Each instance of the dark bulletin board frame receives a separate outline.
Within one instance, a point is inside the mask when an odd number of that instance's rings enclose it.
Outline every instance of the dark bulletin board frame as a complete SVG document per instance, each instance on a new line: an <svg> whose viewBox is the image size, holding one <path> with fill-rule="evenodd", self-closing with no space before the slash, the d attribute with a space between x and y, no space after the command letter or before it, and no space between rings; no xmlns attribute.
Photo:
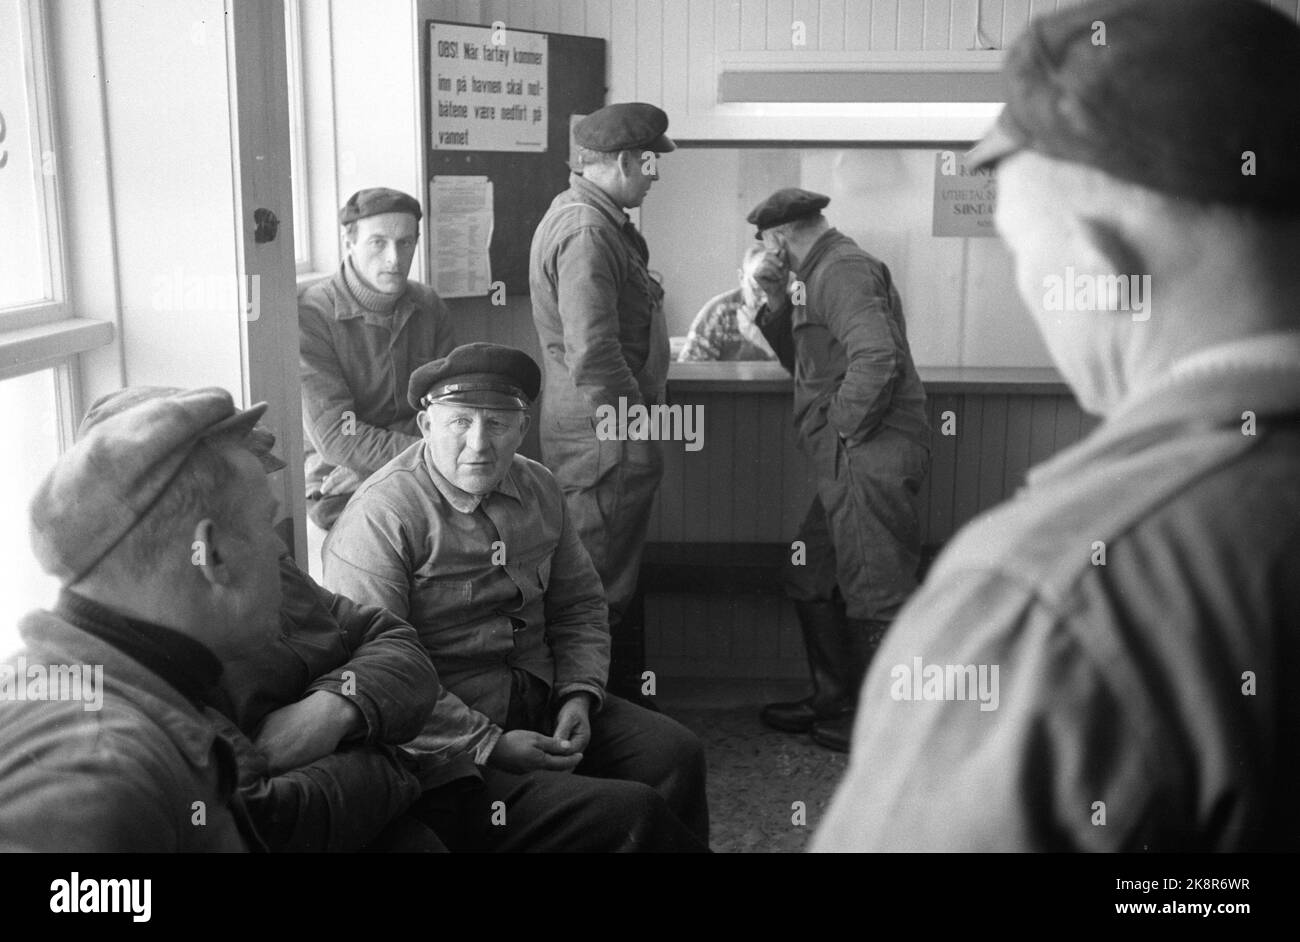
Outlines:
<svg viewBox="0 0 1300 942"><path fill-rule="evenodd" d="M434 150L429 101L432 61L429 39L430 27L435 23L483 28L485 24L445 20L431 15L437 0L420 0L421 46L420 109L424 158L422 205L428 207L429 182L434 175L486 175L494 185L494 227L489 251L493 281L504 281L508 295L528 294L529 250L533 234L554 197L568 187L570 124L571 115L594 112L605 104L606 40L548 32L548 123L547 150L543 153ZM542 33L535 30L515 30L511 32ZM430 282L434 271L430 260Z"/></svg>

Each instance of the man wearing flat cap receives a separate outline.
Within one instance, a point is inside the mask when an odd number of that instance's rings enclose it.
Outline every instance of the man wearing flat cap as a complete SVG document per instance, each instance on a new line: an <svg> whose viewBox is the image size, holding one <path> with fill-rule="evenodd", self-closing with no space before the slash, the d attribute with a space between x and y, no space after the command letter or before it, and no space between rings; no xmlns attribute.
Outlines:
<svg viewBox="0 0 1300 942"><path fill-rule="evenodd" d="M105 420L60 458L32 499L31 536L37 560L64 586L54 610L31 613L19 628L27 647L0 670L0 849L39 851L238 851L264 847L234 786L239 777L233 747L203 709L213 701L223 668L256 656L279 632L280 585L276 562L282 547L271 526L277 507L259 462L243 442L267 406L238 411L224 389L203 389L166 396Z"/></svg>
<svg viewBox="0 0 1300 942"><path fill-rule="evenodd" d="M307 504L310 521L327 531L360 482L419 439L413 411L405 400L405 390L412 370L431 359L445 355L455 346L449 312L432 288L407 279L419 237L420 202L405 193L386 188L371 188L353 194L339 212L346 256L335 275L304 287L299 296L300 358L305 439Z"/></svg>
<svg viewBox="0 0 1300 942"><path fill-rule="evenodd" d="M706 847L708 827L702 748L694 735L672 720L606 693L610 645L602 587L554 477L544 466L517 454L540 383L540 370L527 353L493 344L475 342L418 369L411 378L408 395L424 438L380 470L360 488L324 544L325 582L332 590L363 603L387 608L416 627L446 690L408 751L469 770L483 778L479 833L467 847L447 838L453 849L538 850L700 850ZM496 821L490 809L500 801L506 809Z"/></svg>
<svg viewBox="0 0 1300 942"><path fill-rule="evenodd" d="M1300 313L1300 95L1300 28L1263 4L1214 0L1093 0L1032 22L1008 53L1009 98L996 126L971 155L976 166L998 165L997 227L1015 256L1019 289L1060 371L1084 407L1104 420L1087 439L1032 470L1017 498L979 518L955 537L889 634L867 679L848 772L814 841L818 850L1246 851L1300 849L1300 687ZM967 665L962 685L926 684L911 674L921 665ZM1068 268L1078 291L1068 312L1050 289Z"/></svg>
<svg viewBox="0 0 1300 942"><path fill-rule="evenodd" d="M781 259L796 277L768 266L761 281L767 300L756 321L785 366L795 375L794 416L800 446L811 461L818 490L798 534L807 555L786 565L783 584L798 613L813 683L813 694L801 701L767 705L760 714L766 725L788 732L810 732L815 742L837 751L847 751L858 687L877 646L915 585L920 556L919 490L929 467L929 429L924 409L925 395L910 353L901 299L888 267L830 225L822 213L830 198L799 188L786 188L773 193L747 216L769 253Z"/></svg>
<svg viewBox="0 0 1300 942"><path fill-rule="evenodd" d="M596 435L595 410L604 405L652 405L663 402L671 355L662 306L663 291L648 269L649 248L624 211L641 205L658 174L657 157L676 148L666 133L669 118L660 108L644 103L621 103L605 107L581 119L574 128L576 161L569 188L555 198L533 236L530 258L530 288L534 319L542 351L544 379L539 435L543 458L560 483L572 511L574 525L603 582L616 651L616 681L639 683L640 665L622 660L624 641L621 625L635 591L652 504L663 472L662 442L604 440Z"/></svg>
<svg viewBox="0 0 1300 942"><path fill-rule="evenodd" d="M417 733L441 691L436 674L413 628L385 610L362 606L324 590L302 571L283 547L278 566L281 589L280 632L223 674L207 713L234 747L239 765L241 797L263 840L271 851L438 850L442 846L431 831L412 818L398 818L421 794L426 784L396 748ZM123 389L96 401L83 420L78 435L82 438L103 422L141 404L183 394L180 389L142 386ZM260 422L251 429L244 443L269 474L285 465L273 452L275 436Z"/></svg>

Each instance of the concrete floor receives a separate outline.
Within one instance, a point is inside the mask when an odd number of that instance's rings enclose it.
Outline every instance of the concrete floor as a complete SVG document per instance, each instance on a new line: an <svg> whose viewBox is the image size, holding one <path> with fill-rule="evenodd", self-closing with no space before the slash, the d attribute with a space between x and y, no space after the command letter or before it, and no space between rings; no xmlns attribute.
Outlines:
<svg viewBox="0 0 1300 942"><path fill-rule="evenodd" d="M847 765L847 756L817 747L808 737L777 732L764 727L757 718L761 704L778 699L796 699L808 693L804 683L727 680L666 682L657 703L662 710L693 730L704 742L708 763L712 848L720 853L800 852L806 847ZM806 824L795 823L796 801L804 805Z"/></svg>

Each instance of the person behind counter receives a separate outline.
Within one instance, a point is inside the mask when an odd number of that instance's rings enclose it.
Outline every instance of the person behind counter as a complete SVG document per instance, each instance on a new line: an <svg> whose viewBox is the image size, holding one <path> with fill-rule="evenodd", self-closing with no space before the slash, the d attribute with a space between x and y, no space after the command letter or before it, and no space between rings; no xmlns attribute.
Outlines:
<svg viewBox="0 0 1300 942"><path fill-rule="evenodd" d="M756 361L776 359L776 355L753 320L759 305L760 290L756 277L777 278L784 267L776 256L767 252L761 243L754 243L746 251L738 273L739 286L716 296L706 303L694 319L689 329L685 344L678 357L678 362L711 361Z"/></svg>

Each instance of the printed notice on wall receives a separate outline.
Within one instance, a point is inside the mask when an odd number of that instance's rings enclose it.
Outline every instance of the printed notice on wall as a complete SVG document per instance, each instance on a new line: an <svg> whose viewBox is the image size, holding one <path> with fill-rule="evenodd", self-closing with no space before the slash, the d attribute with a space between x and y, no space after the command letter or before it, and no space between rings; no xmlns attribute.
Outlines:
<svg viewBox="0 0 1300 942"><path fill-rule="evenodd" d="M429 88L431 145L434 150L508 151L541 153L547 151L548 97L547 85L548 35L506 29L501 23L496 27L483 27L431 22Z"/></svg>
<svg viewBox="0 0 1300 942"><path fill-rule="evenodd" d="M937 237L992 237L997 235L994 223L994 214L996 203L996 175L992 167L973 170L967 166L965 152L950 150L936 152L933 219L933 235Z"/></svg>
<svg viewBox="0 0 1300 942"><path fill-rule="evenodd" d="M443 298L483 296L489 293L491 282L489 250L494 224L493 184L486 176L442 176L433 176L430 185L430 263L435 291Z"/></svg>

